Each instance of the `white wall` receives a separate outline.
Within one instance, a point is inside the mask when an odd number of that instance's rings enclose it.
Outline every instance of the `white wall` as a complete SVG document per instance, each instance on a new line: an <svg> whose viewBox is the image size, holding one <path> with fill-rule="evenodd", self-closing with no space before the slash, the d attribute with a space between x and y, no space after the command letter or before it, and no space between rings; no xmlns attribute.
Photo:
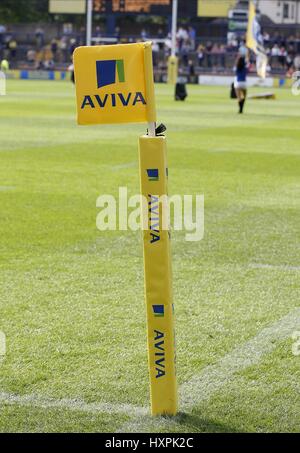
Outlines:
<svg viewBox="0 0 300 453"><path fill-rule="evenodd" d="M283 24L300 24L300 0L257 0L257 5L260 9L261 13L269 17L274 23ZM288 17L284 18L284 5L286 5L288 9Z"/></svg>

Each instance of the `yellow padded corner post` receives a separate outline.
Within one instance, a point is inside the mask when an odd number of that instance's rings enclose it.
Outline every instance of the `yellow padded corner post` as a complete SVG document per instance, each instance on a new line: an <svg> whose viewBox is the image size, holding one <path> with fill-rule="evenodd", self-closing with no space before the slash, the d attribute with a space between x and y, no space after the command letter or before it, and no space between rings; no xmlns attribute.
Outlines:
<svg viewBox="0 0 300 453"><path fill-rule="evenodd" d="M173 84L174 86L177 82L178 74L178 57L174 56L170 56L168 60L168 78L167 80L169 84Z"/></svg>
<svg viewBox="0 0 300 453"><path fill-rule="evenodd" d="M176 353L174 326L174 317L172 287L172 276L170 250L170 235L167 229L163 230L163 220L162 215L163 205L159 199L162 195L167 195L167 166L166 143L165 137L156 137L142 136L139 140L139 151L140 173L141 193L147 201L147 218L145 222L146 228L143 232L144 264L145 274L145 293L147 313L148 351L150 382L151 404L152 415L175 415L177 411Z"/></svg>

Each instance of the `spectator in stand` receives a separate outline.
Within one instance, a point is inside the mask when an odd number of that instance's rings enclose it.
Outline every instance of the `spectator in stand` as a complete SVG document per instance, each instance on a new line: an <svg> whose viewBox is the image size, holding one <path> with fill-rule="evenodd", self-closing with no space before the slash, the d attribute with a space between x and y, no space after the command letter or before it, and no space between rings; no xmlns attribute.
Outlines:
<svg viewBox="0 0 300 453"><path fill-rule="evenodd" d="M16 39L12 38L9 41L7 46L9 51L9 57L13 62L16 58L17 52L17 47L18 45Z"/></svg>
<svg viewBox="0 0 300 453"><path fill-rule="evenodd" d="M148 36L148 34L146 30L146 29L143 28L140 35L142 40L147 40Z"/></svg>
<svg viewBox="0 0 300 453"><path fill-rule="evenodd" d="M81 46L87 45L86 44L86 30L84 26L80 28L79 37L79 41L78 45Z"/></svg>
<svg viewBox="0 0 300 453"><path fill-rule="evenodd" d="M263 41L266 46L269 42L270 40L270 35L265 31L263 34Z"/></svg>
<svg viewBox="0 0 300 453"><path fill-rule="evenodd" d="M119 42L121 38L121 34L120 27L117 26L115 29L114 35L117 39L118 43Z"/></svg>
<svg viewBox="0 0 300 453"><path fill-rule="evenodd" d="M165 56L168 57L170 56L172 45L171 34L169 33L165 41L164 50L165 48ZM178 45L176 50L177 52L178 50Z"/></svg>
<svg viewBox="0 0 300 453"><path fill-rule="evenodd" d="M41 49L43 47L44 43L44 31L39 25L35 31L36 44L38 49Z"/></svg>
<svg viewBox="0 0 300 453"><path fill-rule="evenodd" d="M296 52L299 53L300 53L300 34L298 33L297 32L296 39Z"/></svg>
<svg viewBox="0 0 300 453"><path fill-rule="evenodd" d="M0 48L1 46L5 41L6 26L5 28L5 26L0 24Z"/></svg>
<svg viewBox="0 0 300 453"><path fill-rule="evenodd" d="M159 28L157 34L158 39L164 39L165 35L163 29L161 28Z"/></svg>
<svg viewBox="0 0 300 453"><path fill-rule="evenodd" d="M68 22L63 24L63 35L70 36L73 32L73 24Z"/></svg>
<svg viewBox="0 0 300 453"><path fill-rule="evenodd" d="M157 36L159 40L163 40L165 36L164 37L164 33L162 29L160 28L159 28ZM159 50L163 50L164 44L163 42L159 42Z"/></svg>
<svg viewBox="0 0 300 453"><path fill-rule="evenodd" d="M67 39L64 35L59 42L59 48L61 52L62 56L64 62L68 61L68 44Z"/></svg>
<svg viewBox="0 0 300 453"><path fill-rule="evenodd" d="M220 47L220 64L223 70L224 68L225 70L226 64L226 46L223 44L221 44Z"/></svg>
<svg viewBox="0 0 300 453"><path fill-rule="evenodd" d="M194 65L193 60L190 59L188 62L188 66L189 76L192 76L192 78L195 74L195 69Z"/></svg>
<svg viewBox="0 0 300 453"><path fill-rule="evenodd" d="M44 52L44 50L36 50L35 63L35 69L43 69Z"/></svg>
<svg viewBox="0 0 300 453"><path fill-rule="evenodd" d="M238 51L241 56L246 57L248 53L248 49L247 49L245 40L242 40L240 44L239 49Z"/></svg>
<svg viewBox="0 0 300 453"><path fill-rule="evenodd" d="M288 72L290 71L293 66L293 55L290 53L288 53L286 57L286 67Z"/></svg>
<svg viewBox="0 0 300 453"><path fill-rule="evenodd" d="M272 48L271 51L271 65L274 65L275 62L275 65L278 61L278 59L280 52L280 51L279 47L277 43L275 43Z"/></svg>
<svg viewBox="0 0 300 453"><path fill-rule="evenodd" d="M178 46L179 50L181 50L183 43L189 39L188 31L181 26L180 26L177 32L177 35L176 35L178 42Z"/></svg>
<svg viewBox="0 0 300 453"><path fill-rule="evenodd" d="M97 38L103 37L102 36L102 34L100 26L97 26L95 30L94 36Z"/></svg>
<svg viewBox="0 0 300 453"><path fill-rule="evenodd" d="M72 38L70 41L69 54L72 58L72 56L77 46L76 39Z"/></svg>
<svg viewBox="0 0 300 453"><path fill-rule="evenodd" d="M182 58L183 64L186 66L188 66L188 59L189 53L191 50L190 42L189 39L187 39L183 42L180 53Z"/></svg>
<svg viewBox="0 0 300 453"><path fill-rule="evenodd" d="M280 50L279 55L278 61L282 68L284 68L286 63L287 53L287 52L284 46L281 46Z"/></svg>
<svg viewBox="0 0 300 453"><path fill-rule="evenodd" d="M203 65L205 53L205 49L203 45L201 44L200 43L197 49L198 63L198 64L201 68Z"/></svg>
<svg viewBox="0 0 300 453"><path fill-rule="evenodd" d="M298 54L294 59L294 67L296 71L299 71L300 69L300 54Z"/></svg>
<svg viewBox="0 0 300 453"><path fill-rule="evenodd" d="M209 42L211 41L207 42L205 51L206 57L207 65L209 69L212 67L212 57L211 55L213 46L211 42Z"/></svg>
<svg viewBox="0 0 300 453"><path fill-rule="evenodd" d="M213 66L217 66L219 62L219 45L216 43L214 43L211 50L212 58L212 64Z"/></svg>
<svg viewBox="0 0 300 453"><path fill-rule="evenodd" d="M160 50L159 46L157 42L153 42L152 46L153 58L153 65L156 67L158 64L158 58L159 50Z"/></svg>
<svg viewBox="0 0 300 453"><path fill-rule="evenodd" d="M191 50L194 51L196 46L196 30L191 26L189 26L188 29L188 34L191 46Z"/></svg>
<svg viewBox="0 0 300 453"><path fill-rule="evenodd" d="M55 65L54 61L51 59L47 60L45 60L43 64L44 69L49 70L49 71L54 69Z"/></svg>
<svg viewBox="0 0 300 453"><path fill-rule="evenodd" d="M58 60L57 59L58 43L59 42L55 39L54 38L51 42L51 53L52 51L54 61Z"/></svg>
<svg viewBox="0 0 300 453"><path fill-rule="evenodd" d="M27 62L30 64L34 64L36 60L36 54L35 50L31 49L29 49L27 53Z"/></svg>
<svg viewBox="0 0 300 453"><path fill-rule="evenodd" d="M295 48L294 44L295 40L293 37L293 41L288 43L287 52L288 53L294 53L295 49Z"/></svg>

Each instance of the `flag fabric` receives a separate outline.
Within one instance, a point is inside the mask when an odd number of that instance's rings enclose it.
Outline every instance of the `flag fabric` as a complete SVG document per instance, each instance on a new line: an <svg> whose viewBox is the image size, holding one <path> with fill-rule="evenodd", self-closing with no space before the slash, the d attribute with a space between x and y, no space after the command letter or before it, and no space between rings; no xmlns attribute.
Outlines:
<svg viewBox="0 0 300 453"><path fill-rule="evenodd" d="M78 124L83 125L108 123L155 122L156 118L152 58L152 42L141 43L93 46L85 46L77 48L74 53L74 63L77 104L77 116Z"/></svg>
<svg viewBox="0 0 300 453"><path fill-rule="evenodd" d="M267 70L268 59L266 55L266 54L259 52L256 57L256 64L257 74L263 79L265 79Z"/></svg>
<svg viewBox="0 0 300 453"><path fill-rule="evenodd" d="M267 64L268 60L264 46L264 41L263 36L261 31L261 27L256 14L256 10L254 2L250 0L249 5L248 22L247 35L247 39L246 43L247 47L253 51L256 55L256 59L257 73L262 79L266 77Z"/></svg>

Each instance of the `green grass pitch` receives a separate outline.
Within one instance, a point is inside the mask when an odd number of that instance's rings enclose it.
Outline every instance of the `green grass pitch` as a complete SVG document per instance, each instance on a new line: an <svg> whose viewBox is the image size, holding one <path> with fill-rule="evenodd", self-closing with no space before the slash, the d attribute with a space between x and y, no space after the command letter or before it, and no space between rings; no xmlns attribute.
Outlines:
<svg viewBox="0 0 300 453"><path fill-rule="evenodd" d="M299 397L299 373L300 357L292 354L292 334L298 327L292 324L284 336L280 336L280 321L299 307L300 269L299 235L300 215L300 99L287 90L276 90L277 100L248 101L243 116L237 114L237 102L229 100L229 88L188 86L189 97L185 103L174 103L172 87L156 85L159 120L168 125L169 194L205 194L205 237L200 243L185 242L183 232L173 232L172 239L178 378L183 398L194 398L188 410L184 410L174 419L152 419L134 414L135 408L148 408L149 402L141 237L139 232L99 232L96 228L96 198L102 194L118 194L118 186L128 186L129 195L139 193L137 138L146 131L144 125L78 127L75 122L74 87L68 82L8 81L8 96L0 98L0 330L7 335L7 355L0 360L0 432L107 432L138 429L162 432L297 432L300 426ZM217 369L205 398L201 383L215 365ZM243 346L254 340L255 347L243 357ZM277 324L279 331L270 335L268 328ZM190 395L184 395L184 388L190 388Z"/></svg>

